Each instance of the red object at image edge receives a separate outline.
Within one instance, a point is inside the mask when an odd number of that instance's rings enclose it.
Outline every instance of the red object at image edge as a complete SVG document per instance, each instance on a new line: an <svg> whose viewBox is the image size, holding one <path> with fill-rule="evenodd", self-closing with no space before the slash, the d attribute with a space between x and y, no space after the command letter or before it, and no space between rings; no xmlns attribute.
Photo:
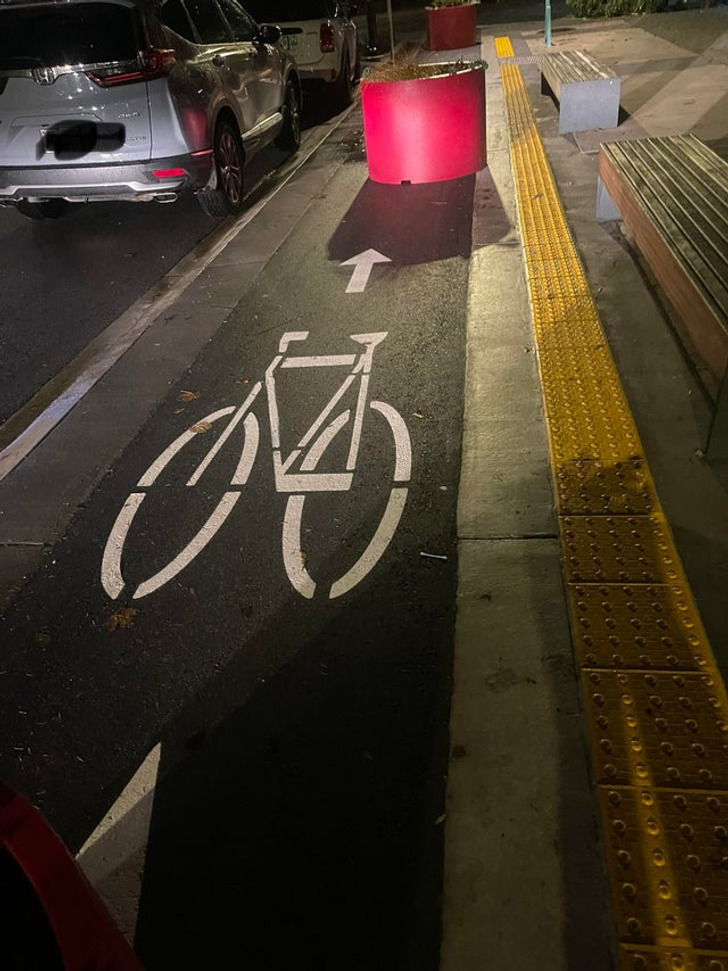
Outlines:
<svg viewBox="0 0 728 971"><path fill-rule="evenodd" d="M485 72L483 66L473 69L439 77L397 81L363 81L362 86L362 102L367 159L370 177L374 181L388 184L437 182L473 174L486 165L486 131Z"/></svg>
<svg viewBox="0 0 728 971"><path fill-rule="evenodd" d="M22 797L0 783L0 844L15 860L34 889L52 927L66 971L143 971L143 967L121 934L88 881L58 837L38 810Z"/></svg>

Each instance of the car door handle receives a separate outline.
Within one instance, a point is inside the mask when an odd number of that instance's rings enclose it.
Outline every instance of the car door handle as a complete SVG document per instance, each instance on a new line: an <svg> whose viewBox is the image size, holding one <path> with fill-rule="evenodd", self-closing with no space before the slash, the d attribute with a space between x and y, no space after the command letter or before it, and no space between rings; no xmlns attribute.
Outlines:
<svg viewBox="0 0 728 971"><path fill-rule="evenodd" d="M225 58L220 54L215 54L212 59L212 63L216 66L221 67L225 65Z"/></svg>

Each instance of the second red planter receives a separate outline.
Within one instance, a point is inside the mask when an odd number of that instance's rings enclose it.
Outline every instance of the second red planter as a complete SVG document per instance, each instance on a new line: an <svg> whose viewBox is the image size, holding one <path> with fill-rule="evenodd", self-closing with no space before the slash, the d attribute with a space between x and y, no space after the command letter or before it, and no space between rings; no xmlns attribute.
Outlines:
<svg viewBox="0 0 728 971"><path fill-rule="evenodd" d="M434 8L430 7L426 8L427 18L427 42L428 50L433 51L451 50L475 46L477 42L477 8L475 2L459 6Z"/></svg>

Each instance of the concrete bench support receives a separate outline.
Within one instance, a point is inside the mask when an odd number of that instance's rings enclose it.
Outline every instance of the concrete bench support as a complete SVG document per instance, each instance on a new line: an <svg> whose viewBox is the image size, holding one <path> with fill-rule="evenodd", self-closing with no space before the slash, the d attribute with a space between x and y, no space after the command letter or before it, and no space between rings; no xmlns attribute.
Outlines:
<svg viewBox="0 0 728 971"><path fill-rule="evenodd" d="M542 56L541 64L542 93L552 92L559 103L559 132L563 134L590 130L616 128L618 123L621 82L615 73L601 65L587 54L576 51L567 51Z"/></svg>
<svg viewBox="0 0 728 971"><path fill-rule="evenodd" d="M596 218L603 220L621 218L684 326L699 357L720 384L706 452L710 460L728 460L728 164L692 135L601 144Z"/></svg>

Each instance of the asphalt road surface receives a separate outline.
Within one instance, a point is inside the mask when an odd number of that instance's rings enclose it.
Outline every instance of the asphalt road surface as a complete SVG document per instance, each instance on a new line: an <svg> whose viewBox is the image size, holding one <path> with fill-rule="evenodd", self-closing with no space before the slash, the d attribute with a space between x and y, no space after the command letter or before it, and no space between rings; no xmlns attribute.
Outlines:
<svg viewBox="0 0 728 971"><path fill-rule="evenodd" d="M199 359L181 379L74 520L68 535L2 620L4 725L0 775L38 803L74 851L79 848L153 746L161 742L161 757L137 932L137 951L148 969L249 966L258 969L405 969L435 971L438 964L443 818L456 579L455 531L462 422L466 301L474 180L394 190L369 184L360 156L354 151ZM348 411L348 419L316 454L305 449L284 471L319 475L315 491L275 476L275 402L283 463L347 378L352 378L318 429ZM392 262L375 264L362 292L346 293L357 269L340 263L373 247ZM195 537L209 537L216 509L231 513L194 557ZM367 364L353 335L380 335ZM263 381L248 412L217 413L240 406ZM351 579L351 568L363 556L371 571ZM359 414L362 418L358 454L350 447ZM275 393L263 379L274 360ZM278 353L285 334L295 334L283 356ZM332 598L344 576L352 588Z"/></svg>
<svg viewBox="0 0 728 971"><path fill-rule="evenodd" d="M0 289L0 426L122 313L173 268L175 264L220 223L206 216L192 195L184 195L174 204L99 203L73 206L61 220L32 221L11 209L0 208L0 250L2 254L2 285ZM273 147L265 148L246 165L246 191L250 191L273 173L287 156ZM309 98L305 127L315 127L330 118L333 110L326 95L314 92Z"/></svg>

